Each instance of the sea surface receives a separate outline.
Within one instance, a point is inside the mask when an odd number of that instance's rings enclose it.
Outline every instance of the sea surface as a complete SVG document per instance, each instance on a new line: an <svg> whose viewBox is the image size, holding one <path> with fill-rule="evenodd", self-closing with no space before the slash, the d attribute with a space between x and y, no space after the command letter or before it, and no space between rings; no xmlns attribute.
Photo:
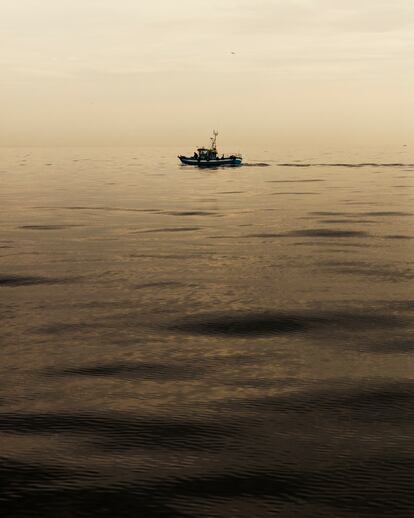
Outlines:
<svg viewBox="0 0 414 518"><path fill-rule="evenodd" d="M275 146L275 150L247 150L243 168L203 170L179 165L176 156L186 149L124 148L1 149L0 168L0 509L4 518L173 517L327 517L413 517L414 511L414 155L405 147L386 151L288 152Z"/></svg>

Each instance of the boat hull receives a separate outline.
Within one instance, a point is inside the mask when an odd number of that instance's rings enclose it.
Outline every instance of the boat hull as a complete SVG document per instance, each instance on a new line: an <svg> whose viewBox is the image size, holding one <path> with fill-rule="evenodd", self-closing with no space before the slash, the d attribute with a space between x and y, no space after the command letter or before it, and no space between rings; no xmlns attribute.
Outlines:
<svg viewBox="0 0 414 518"><path fill-rule="evenodd" d="M221 159L212 159L208 160L204 159L198 159L190 157L179 156L181 163L185 165L190 165L200 167L236 167L242 165L242 158L238 157L230 158L229 157Z"/></svg>

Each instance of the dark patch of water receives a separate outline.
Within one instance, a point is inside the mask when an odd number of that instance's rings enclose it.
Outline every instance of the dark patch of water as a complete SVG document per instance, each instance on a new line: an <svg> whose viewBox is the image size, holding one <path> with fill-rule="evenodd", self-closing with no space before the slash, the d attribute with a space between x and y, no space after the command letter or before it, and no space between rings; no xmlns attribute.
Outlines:
<svg viewBox="0 0 414 518"><path fill-rule="evenodd" d="M323 179L297 179L295 180L269 180L265 183L295 183L322 182L327 181Z"/></svg>
<svg viewBox="0 0 414 518"><path fill-rule="evenodd" d="M322 218L322 220L318 220L318 223L327 224L362 224L371 223L375 223L377 222L373 220L363 219L331 219L333 220L327 219L323 220Z"/></svg>
<svg viewBox="0 0 414 518"><path fill-rule="evenodd" d="M183 286L184 284L180 282L174 281L154 281L156 282L151 282L133 285L135 289L140 289L155 288L174 287Z"/></svg>
<svg viewBox="0 0 414 518"><path fill-rule="evenodd" d="M12 433L16 435L53 435L61 433L69 433L81 436L88 435L99 448L114 452L145 447L157 450L161 448L172 448L178 451L188 449L195 450L221 450L225 448L223 441L224 437L232 435L238 430L236 425L224 421L218 422L200 419L195 420L154 417L139 417L115 412L111 418L104 413L47 413L26 412L18 414L1 413L0 432Z"/></svg>
<svg viewBox="0 0 414 518"><path fill-rule="evenodd" d="M112 207L98 206L64 206L60 207L56 206L36 206L32 209L60 210L72 210L76 211L78 210L82 211L84 210L93 211L116 212L127 212L150 213L161 213L162 211L158 209L154 209L150 208L146 209L132 208Z"/></svg>
<svg viewBox="0 0 414 518"><path fill-rule="evenodd" d="M191 211L175 211L165 212L166 215L179 216L204 216L217 215L217 213L216 212L208 211L195 210Z"/></svg>
<svg viewBox="0 0 414 518"><path fill-rule="evenodd" d="M315 330L329 329L332 331L336 329L364 329L376 327L385 329L396 327L403 327L409 324L403 318L399 318L392 315L376 313L324 312L315 313L309 312L292 313L280 311L263 311L261 312L209 314L195 315L174 323L166 328L172 330L194 334L249 337L297 333L304 333Z"/></svg>
<svg viewBox="0 0 414 518"><path fill-rule="evenodd" d="M244 163L243 162L242 167L266 167L270 166L270 164L261 162L257 162L259 163Z"/></svg>
<svg viewBox="0 0 414 518"><path fill-rule="evenodd" d="M382 236L386 239L407 240L409 240L414 238L414 236L407 235L401 234L388 234L390 235L386 235Z"/></svg>
<svg viewBox="0 0 414 518"><path fill-rule="evenodd" d="M170 233L181 232L189 232L194 231L201 230L201 227L163 227L165 228L148 229L134 232L138 234L155 233L165 233L172 232Z"/></svg>
<svg viewBox="0 0 414 518"><path fill-rule="evenodd" d="M269 194L271 195L318 195L321 193L317 192L313 192L307 191L309 192L275 192Z"/></svg>
<svg viewBox="0 0 414 518"><path fill-rule="evenodd" d="M19 227L20 229L31 230L63 230L68 228L79 227L83 226L84 225L72 224L54 224L42 225L38 224L40 225L24 225Z"/></svg>
<svg viewBox="0 0 414 518"><path fill-rule="evenodd" d="M293 231L281 233L260 233L250 234L243 237L256 238L270 238L293 237L316 237L331 238L329 237L338 238L365 237L369 235L367 232L351 230L345 230L337 229L333 230L329 229L302 229Z"/></svg>
<svg viewBox="0 0 414 518"><path fill-rule="evenodd" d="M63 284L76 282L80 279L75 277L57 278L50 278L39 276L33 276L11 275L12 274L2 275L0 273L0 287L14 287L34 285L49 284Z"/></svg>
<svg viewBox="0 0 414 518"><path fill-rule="evenodd" d="M404 216L411 216L414 214L410 212L398 211L371 211L369 212L363 212L362 215L373 216L380 216L378 217L385 216L390 217L399 216L397 217Z"/></svg>
<svg viewBox="0 0 414 518"><path fill-rule="evenodd" d="M202 366L188 363L177 364L171 363L157 363L141 362L139 363L129 362L127 363L113 363L102 365L91 365L79 367L62 369L50 369L44 372L45 375L54 378L73 376L98 377L115 377L128 379L149 380L177 380L193 379L206 371Z"/></svg>
<svg viewBox="0 0 414 518"><path fill-rule="evenodd" d="M379 163L364 162L360 163L281 163L277 165L287 167L347 167L351 168L368 167L390 167L395 168L406 167L410 167L414 165L414 164L394 163Z"/></svg>

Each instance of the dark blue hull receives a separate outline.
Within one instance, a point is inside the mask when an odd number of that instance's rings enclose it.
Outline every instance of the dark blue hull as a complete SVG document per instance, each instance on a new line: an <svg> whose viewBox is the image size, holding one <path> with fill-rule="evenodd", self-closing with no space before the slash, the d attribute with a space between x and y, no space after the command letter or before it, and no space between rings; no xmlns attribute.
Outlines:
<svg viewBox="0 0 414 518"><path fill-rule="evenodd" d="M189 165L201 167L219 167L228 166L233 167L242 165L242 157L228 157L221 159L212 159L208 160L204 159L198 159L193 157L189 157L179 156L181 163L185 165Z"/></svg>

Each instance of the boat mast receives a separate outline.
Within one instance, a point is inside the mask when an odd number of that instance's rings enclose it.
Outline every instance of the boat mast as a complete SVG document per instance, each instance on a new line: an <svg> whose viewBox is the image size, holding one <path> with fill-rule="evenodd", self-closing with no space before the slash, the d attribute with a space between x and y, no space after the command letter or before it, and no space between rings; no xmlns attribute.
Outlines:
<svg viewBox="0 0 414 518"><path fill-rule="evenodd" d="M213 131L213 137L210 138L211 142L211 148L213 151L217 151L216 144L216 139L218 135L218 131L214 130Z"/></svg>

